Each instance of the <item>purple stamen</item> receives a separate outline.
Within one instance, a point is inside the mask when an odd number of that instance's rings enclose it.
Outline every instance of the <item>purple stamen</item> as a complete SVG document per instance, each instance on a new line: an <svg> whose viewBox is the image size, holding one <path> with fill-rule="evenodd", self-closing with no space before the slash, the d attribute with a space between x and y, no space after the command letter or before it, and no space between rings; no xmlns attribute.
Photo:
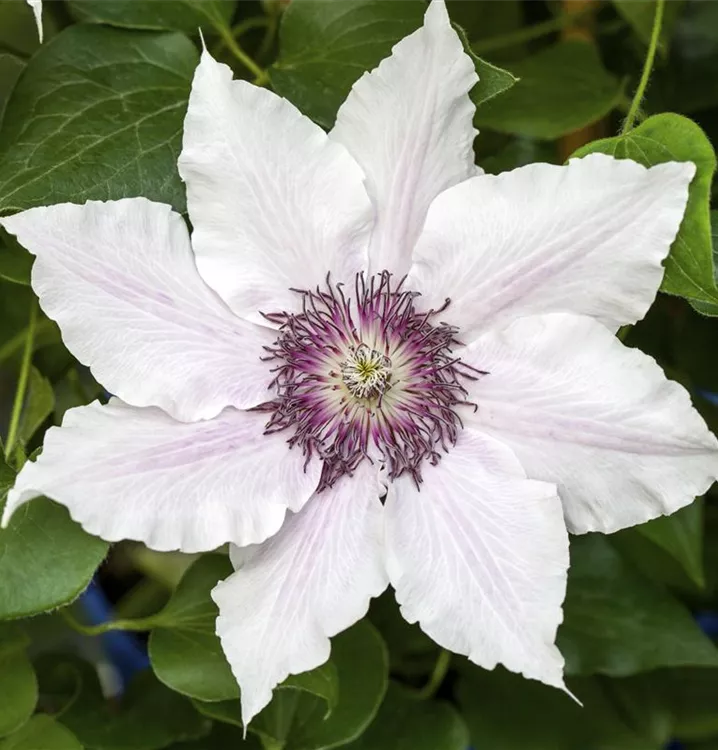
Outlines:
<svg viewBox="0 0 718 750"><path fill-rule="evenodd" d="M392 287L391 274L384 272L368 279L358 273L354 283L355 299L347 298L342 284L332 284L328 276L325 289L291 290L302 296L301 313L273 312L263 316L280 327L276 342L261 359L276 362L270 387L277 396L256 408L270 414L265 430L268 434L290 429L289 446L300 446L308 460L316 455L325 463L319 490L332 485L341 476L352 473L362 460L376 458L385 462L390 480L409 473L418 486L421 481L421 463L426 460L434 465L456 442L462 423L454 407L466 403L467 390L462 384L486 373L464 364L451 350L459 346L456 328L434 320L449 307L449 299L437 310L417 311L415 306L420 294L403 290L404 278Z"/></svg>

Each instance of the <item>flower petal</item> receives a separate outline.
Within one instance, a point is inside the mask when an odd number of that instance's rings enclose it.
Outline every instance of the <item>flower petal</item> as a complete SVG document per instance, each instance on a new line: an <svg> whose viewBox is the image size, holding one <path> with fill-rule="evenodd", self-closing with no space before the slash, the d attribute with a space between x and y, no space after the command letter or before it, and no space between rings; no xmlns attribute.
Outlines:
<svg viewBox="0 0 718 750"><path fill-rule="evenodd" d="M475 413L461 415L466 423L501 440L511 448L531 478L557 483L570 532L600 531L609 533L678 510L708 489L718 474L718 443L692 405L688 393L681 385L667 380L654 360L636 349L625 348L603 325L586 317L558 313L518 319L501 331L482 336L461 355L462 359L487 372L473 387L469 398L479 406Z"/></svg>
<svg viewBox="0 0 718 750"><path fill-rule="evenodd" d="M330 638L359 620L367 611L370 598L377 596L387 587L382 554L383 518L377 468L365 461L351 477L345 476L332 487L315 496L300 513L288 517L280 532L261 546L235 552L232 561L242 560L238 571L215 588L212 595L219 608L217 630L225 653L241 689L242 719L245 726L270 701L273 688L288 676L315 668L327 660L330 652Z"/></svg>
<svg viewBox="0 0 718 750"><path fill-rule="evenodd" d="M511 670L553 686L563 687L563 659L554 642L562 611L568 564L568 539L555 486L526 479L518 461L505 446L485 436L464 429L455 447L435 466L428 466L422 471L423 480L419 492L410 477L404 476L390 484L385 508L388 570L403 616L410 622L418 622L423 630L441 646L464 655L478 665L492 670L499 662Z"/></svg>
<svg viewBox="0 0 718 750"><path fill-rule="evenodd" d="M42 13L43 9L42 4L42 0L27 0L28 5L30 6L33 12L37 28L38 37L41 44L43 41L43 34Z"/></svg>
<svg viewBox="0 0 718 750"><path fill-rule="evenodd" d="M271 344L274 337L268 329L238 319L204 283L196 271L185 222L167 206L138 198L103 203L65 204L35 208L0 220L36 258L32 273L32 284L47 315L58 322L66 345L106 388L133 406L159 406L179 420L211 418L229 405L244 409L268 400L268 386L272 377L269 365L261 360L264 345Z"/></svg>
<svg viewBox="0 0 718 750"><path fill-rule="evenodd" d="M467 343L478 332L523 315L562 311L593 316L612 328L641 319L654 299L664 272L662 265L681 223L695 166L691 163L668 162L648 169L630 160L594 154L562 166L536 163L497 176L483 175L445 192L432 204L422 236L418 241L407 287L424 293L427 306L437 307L452 298L444 318L461 327L461 335Z"/></svg>
<svg viewBox="0 0 718 750"><path fill-rule="evenodd" d="M200 273L238 315L257 322L266 323L261 314L296 308L301 299L289 288L311 288L324 281L330 271L335 280L352 282L356 273L365 268L372 211L360 170L343 147L329 140L328 136L290 103L271 92L241 80L233 81L230 68L217 62L205 51L195 74L185 125L183 148L179 161L180 174L187 185L188 208L194 229L192 240Z"/></svg>
<svg viewBox="0 0 718 750"><path fill-rule="evenodd" d="M321 467L317 460L305 465L305 458L298 450L290 450L283 434L263 435L264 414L228 409L212 420L189 424L176 421L157 408L136 409L115 399L105 406L95 403L67 411L62 426L47 431L43 451L35 462L25 464L9 494L2 521L5 525L17 507L42 494L65 505L74 519L89 532L110 541L133 538L156 550L207 551L229 541L239 544L259 543L279 530L287 508L299 511L318 485Z"/></svg>
<svg viewBox="0 0 718 750"><path fill-rule="evenodd" d="M477 133L472 124L475 108L467 94L478 80L473 62L464 52L462 43L450 23L444 0L433 0L426 13L424 26L395 45L392 54L370 73L365 73L354 85L346 101L339 110L331 138L345 145L365 172L369 194L376 208L377 218L370 249L370 266L373 273L387 269L401 276L408 271L412 250L422 228L429 205L440 192L475 175L479 171L474 164L473 141Z"/></svg>

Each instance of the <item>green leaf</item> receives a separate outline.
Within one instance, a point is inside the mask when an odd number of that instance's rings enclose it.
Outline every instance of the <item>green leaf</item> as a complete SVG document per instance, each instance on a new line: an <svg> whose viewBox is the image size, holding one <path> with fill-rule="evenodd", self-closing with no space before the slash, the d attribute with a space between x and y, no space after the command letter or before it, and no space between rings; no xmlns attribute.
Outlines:
<svg viewBox="0 0 718 750"><path fill-rule="evenodd" d="M82 746L68 729L48 716L39 714L30 719L21 730L0 742L0 750L83 750Z"/></svg>
<svg viewBox="0 0 718 750"><path fill-rule="evenodd" d="M474 63L479 80L470 93L471 98L480 113L483 105L508 90L517 83L519 79L511 73L477 56L471 48L465 31L457 25L453 24L464 46L465 51ZM480 116L476 115L474 121Z"/></svg>
<svg viewBox="0 0 718 750"><path fill-rule="evenodd" d="M604 69L595 45L577 40L566 40L511 65L513 73L519 78L518 83L502 96L477 109L476 121L478 125L501 132L545 139L554 139L583 127L607 115L616 105L623 95L623 84Z"/></svg>
<svg viewBox="0 0 718 750"><path fill-rule="evenodd" d="M0 530L0 619L25 617L59 607L72 601L84 590L107 551L107 543L86 533L70 517L65 508L41 497L24 505L15 512L7 528ZM15 473L0 458L0 514L4 507L7 492L14 482Z"/></svg>
<svg viewBox="0 0 718 750"><path fill-rule="evenodd" d="M579 705L563 692L499 668L492 673L467 664L458 685L457 694L463 718L468 725L473 746L480 750L586 750L660 750L664 743L653 741L628 721L625 712L617 710L616 702L595 678L571 679L567 681L568 688L583 705Z"/></svg>
<svg viewBox="0 0 718 750"><path fill-rule="evenodd" d="M557 643L566 660L566 673L571 674L605 674L615 676L626 676L660 667L689 665L718 666L718 651L695 623L687 609L664 589L632 568L602 535L591 534L571 539L571 564L564 610L564 622L559 630Z"/></svg>
<svg viewBox="0 0 718 750"><path fill-rule="evenodd" d="M387 694L373 722L360 738L346 746L347 750L399 750L403 748L410 750L466 750L469 744L468 730L461 717L451 705L443 702L418 700L404 688L395 683L390 683Z"/></svg>
<svg viewBox="0 0 718 750"><path fill-rule="evenodd" d="M0 52L0 123L1 121L5 103L20 74L25 66L24 62L18 57L9 53L4 52Z"/></svg>
<svg viewBox="0 0 718 750"><path fill-rule="evenodd" d="M154 628L150 637L149 652L152 665L157 677L175 691L204 702L231 701L239 697L239 689L223 653L219 639L215 633L215 623L218 611L209 594L217 583L233 573L228 557L210 554L200 558L188 569L165 608L152 618ZM337 701L337 676L333 664L328 664L309 672L291 677L279 687L306 691L323 699L326 713L330 713Z"/></svg>
<svg viewBox="0 0 718 750"><path fill-rule="evenodd" d="M665 551L678 562L691 580L700 587L704 585L703 554L703 520L702 503L699 499L669 516L663 516L635 528L636 533L641 534Z"/></svg>
<svg viewBox="0 0 718 750"><path fill-rule="evenodd" d="M330 4L322 0L293 0L284 14L280 30L280 56L269 71L272 83L277 92L291 101L304 113L326 128L333 126L338 108L347 96L354 82L366 71L372 70L386 57L390 55L393 45L422 25L426 4L421 0L344 0ZM511 74L477 57L467 49L476 65L480 80L472 92L472 98L477 104L486 101L510 87L516 81ZM465 35L458 29L466 44Z"/></svg>
<svg viewBox="0 0 718 750"><path fill-rule="evenodd" d="M673 720L673 735L683 741L703 740L718 736L718 712L716 708L716 696L718 696L718 669L681 669L656 675L665 685L665 691L668 696L668 704Z"/></svg>
<svg viewBox="0 0 718 750"><path fill-rule="evenodd" d="M286 742L285 750L324 750L342 745L360 736L375 716L387 690L388 680L388 657L384 643L375 629L366 621L362 621L332 640L332 660L337 670L339 686L339 700L328 719L321 699L298 691L280 691L270 706L256 718L250 729L281 742ZM281 709L281 700L288 704L293 716L285 735L281 724L273 719Z"/></svg>
<svg viewBox="0 0 718 750"><path fill-rule="evenodd" d="M656 0L613 0L613 4L618 12L631 26L636 34L643 43L648 45L651 38L656 8ZM683 0L672 0L664 4L664 12L659 45L659 49L665 52L676 22L683 8Z"/></svg>
<svg viewBox="0 0 718 750"><path fill-rule="evenodd" d="M28 382L28 386L20 422L19 434L21 439L24 443L28 442L43 423L53 412L55 403L54 393L51 383L35 367L31 367Z"/></svg>
<svg viewBox="0 0 718 750"><path fill-rule="evenodd" d="M65 656L67 668L75 671L74 679L80 686L79 692L61 714L62 721L76 736L86 750L159 750L174 742L189 740L204 736L210 729L209 723L194 710L190 701L164 686L149 672L142 672L137 675L119 706L103 699L100 684L94 669L88 663Z"/></svg>
<svg viewBox="0 0 718 750"><path fill-rule="evenodd" d="M359 737L375 716L387 689L388 657L385 645L374 627L365 619L332 640L332 662L336 669L339 687L338 700L331 714L327 716L325 700L304 690L276 690L271 703L250 723L248 730L260 736L267 745L285 750L325 750L345 744ZM241 727L239 700L210 703L194 703L200 711L211 718Z"/></svg>
<svg viewBox="0 0 718 750"><path fill-rule="evenodd" d="M353 84L364 72L377 66L381 60L389 55L394 44L421 26L426 7L422 0L344 0L340 2L328 3L323 0L294 0L284 13L280 27L279 58L270 69L270 77L275 90L295 104L301 111L326 128L333 126L337 110L348 94Z"/></svg>
<svg viewBox="0 0 718 750"><path fill-rule="evenodd" d="M17 284L30 285L30 276L33 259L32 255L7 234L0 232L0 277Z"/></svg>
<svg viewBox="0 0 718 750"><path fill-rule="evenodd" d="M25 652L26 640L19 628L11 624L1 623L0 628L0 697L0 737L13 733L26 723L34 711L38 696L38 688L34 670Z"/></svg>
<svg viewBox="0 0 718 750"><path fill-rule="evenodd" d="M711 182L716 166L716 157L710 142L699 126L687 118L670 113L652 116L627 134L590 143L575 152L573 156L578 157L597 152L610 154L618 158L631 158L647 167L669 161L693 161L698 170L690 186L688 203L683 221L665 264L666 270L661 291L687 298L701 312L718 315L718 291L714 279L709 208Z"/></svg>
<svg viewBox="0 0 718 750"><path fill-rule="evenodd" d="M156 627L151 634L149 644L149 653L153 669L160 680L177 692L204 701L218 701L236 698L239 694L236 681L232 675L215 632L217 608L210 596L210 591L221 580L232 574L232 567L227 557L209 554L200 558L188 569L167 605L154 619Z"/></svg>
<svg viewBox="0 0 718 750"><path fill-rule="evenodd" d="M152 2L138 2L134 0L70 0L69 5L72 13L78 20L107 24L120 27L152 30L175 29L194 35L200 27L206 30L219 26L228 28L236 5L236 0L152 0Z"/></svg>
<svg viewBox="0 0 718 750"><path fill-rule="evenodd" d="M217 722L213 726L209 735L198 740L174 744L170 746L169 750L262 750L263 747L260 740L254 735L250 734L244 739L242 730L225 723Z"/></svg>
<svg viewBox="0 0 718 750"><path fill-rule="evenodd" d="M0 135L0 213L11 212L42 204L65 201L81 202L90 199L113 199L142 195L152 200L170 203L181 212L185 208L184 191L175 166L180 147L182 124L197 56L195 48L185 36L176 32L143 34L97 26L70 26L33 56L9 99Z"/></svg>

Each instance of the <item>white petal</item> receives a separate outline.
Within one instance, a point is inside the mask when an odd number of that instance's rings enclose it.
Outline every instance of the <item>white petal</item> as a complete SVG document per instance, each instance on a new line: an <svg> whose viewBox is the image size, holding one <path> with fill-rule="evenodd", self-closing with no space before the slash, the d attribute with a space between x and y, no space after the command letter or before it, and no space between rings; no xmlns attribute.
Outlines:
<svg viewBox="0 0 718 750"><path fill-rule="evenodd" d="M0 220L36 258L32 273L32 285L46 314L58 322L66 345L108 390L134 406L159 406L178 419L189 420L213 417L225 407L247 408L268 400L268 385L272 377L269 364L262 362L263 348L275 338L267 329L238 319L202 280L196 270L185 222L167 206L138 198L103 203L65 204L35 208Z"/></svg>
<svg viewBox="0 0 718 750"><path fill-rule="evenodd" d="M88 531L109 541L128 539L138 540L157 550L207 551L229 541L241 544L259 543L279 530L287 508L299 511L318 485L321 467L317 460L305 466L305 457L296 449L290 450L283 434L263 435L264 414L227 409L212 420L189 424L176 421L157 408L138 409L114 399L106 406L95 403L67 411L61 427L50 428L46 435L43 451L35 462L25 464L9 494L3 524L20 505L42 494L65 505L74 519Z"/></svg>
<svg viewBox="0 0 718 750"><path fill-rule="evenodd" d="M696 170L692 163L669 162L647 169L633 161L596 154L559 166L535 163L498 176L481 175L440 195L430 209L423 234L418 242L407 286L426 295L425 305L435 307L452 298L445 319L459 326L465 342L479 331L522 315L561 311L593 316L612 328L641 319L653 301L663 275L662 263L679 229L688 197L688 186Z"/></svg>
<svg viewBox="0 0 718 750"><path fill-rule="evenodd" d="M217 630L225 653L241 689L242 719L245 725L270 701L273 688L289 676L315 668L327 660L330 653L330 638L359 620L367 611L370 598L379 595L387 586L382 550L383 530L383 510L379 499L380 487L375 467L365 461L352 477L344 477L332 487L314 496L300 513L288 516L280 532L261 546L233 555L233 561L242 560L238 571L215 588L212 595L219 608Z"/></svg>
<svg viewBox="0 0 718 750"><path fill-rule="evenodd" d="M32 8L37 28L40 43L43 42L42 5L42 0L27 0L28 5Z"/></svg>
<svg viewBox="0 0 718 750"><path fill-rule="evenodd" d="M271 92L240 80L233 82L230 68L215 61L205 50L196 71L185 122L183 148L179 161L179 171L187 186L187 197L199 272L237 314L257 322L266 322L260 314L295 308L301 300L290 288L308 289L324 282L329 271L335 281L353 282L355 274L366 266L368 235L373 214L360 169L342 146L329 140L328 136L290 103Z"/></svg>
<svg viewBox="0 0 718 750"><path fill-rule="evenodd" d="M465 423L495 436L511 448L531 478L557 483L570 532L579 533L590 531L612 532L678 510L708 489L718 474L718 443L694 408L684 387L666 379L656 361L639 351L625 347L603 326L590 318L559 313L518 319L502 331L485 335L460 356L488 373L473 386L470 397L478 406L478 411L461 415Z"/></svg>
<svg viewBox="0 0 718 750"><path fill-rule="evenodd" d="M562 611L568 564L568 539L555 486L526 479L518 461L505 446L485 436L464 429L455 447L435 466L428 466L422 471L423 481L418 492L411 478L404 476L390 484L385 508L388 570L403 616L410 622L418 622L423 630L441 646L464 655L478 665L491 670L499 663L511 670L553 686L563 687L563 659L554 642Z"/></svg>
<svg viewBox="0 0 718 750"><path fill-rule="evenodd" d="M411 253L423 225L429 205L440 192L479 173L474 164L473 141L477 132L472 124L475 108L468 95L478 78L472 61L464 52L462 43L450 24L444 0L433 0L427 11L423 27L398 43L391 54L374 71L364 74L355 84L338 114L331 138L347 147L366 174L368 191L377 210L377 222L371 240L370 265L372 273L387 269L401 276L409 270Z"/></svg>

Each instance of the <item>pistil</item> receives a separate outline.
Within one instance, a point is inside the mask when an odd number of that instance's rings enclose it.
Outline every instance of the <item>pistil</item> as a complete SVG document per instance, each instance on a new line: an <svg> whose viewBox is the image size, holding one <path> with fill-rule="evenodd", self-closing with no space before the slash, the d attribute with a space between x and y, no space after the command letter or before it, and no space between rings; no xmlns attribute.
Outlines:
<svg viewBox="0 0 718 750"><path fill-rule="evenodd" d="M380 397L391 385L391 360L380 352L361 342L357 347L353 348L350 355L339 366L344 383L353 396L360 399L374 399Z"/></svg>

